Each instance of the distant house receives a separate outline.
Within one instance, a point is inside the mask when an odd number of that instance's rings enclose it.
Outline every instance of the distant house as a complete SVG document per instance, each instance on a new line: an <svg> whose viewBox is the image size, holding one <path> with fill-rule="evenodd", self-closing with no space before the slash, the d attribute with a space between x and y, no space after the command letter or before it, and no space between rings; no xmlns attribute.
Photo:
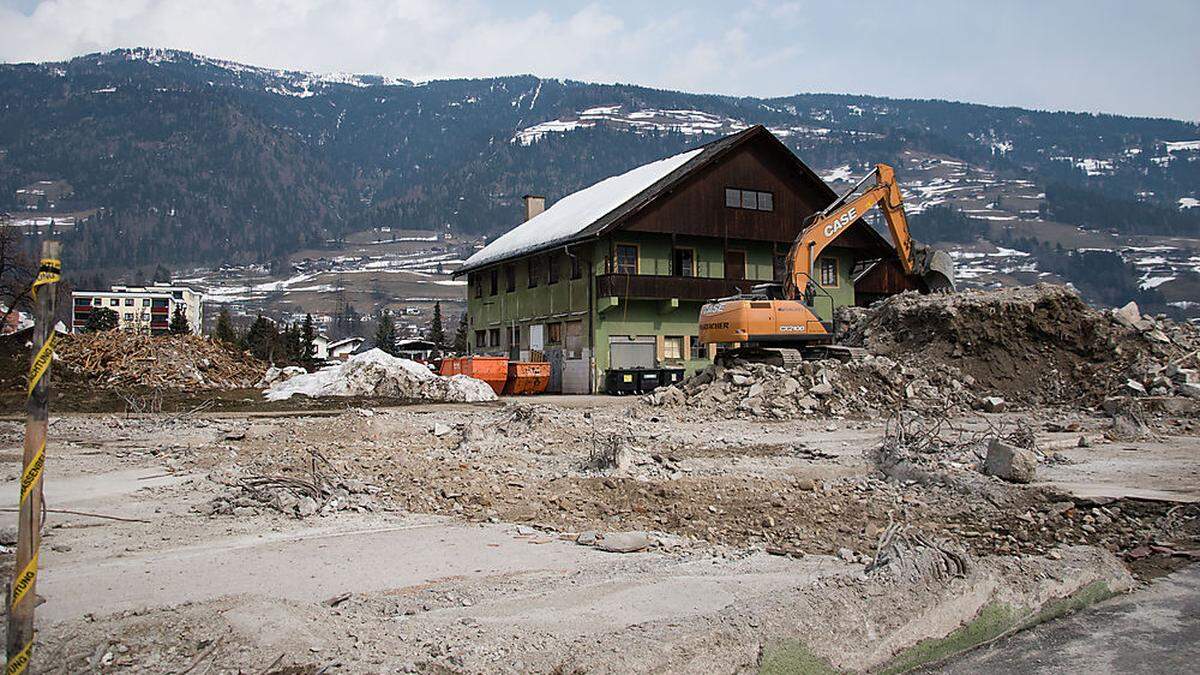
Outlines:
<svg viewBox="0 0 1200 675"><path fill-rule="evenodd" d="M346 360L360 348L366 340L362 337L349 337L337 341L329 342L327 346L327 355L325 358L329 360Z"/></svg>
<svg viewBox="0 0 1200 675"><path fill-rule="evenodd" d="M470 256L455 275L467 275L469 339L472 352L551 362L550 392L583 393L601 390L608 368L680 366L693 373L711 362L711 353L698 342L698 311L705 301L747 291L757 284L784 279L786 254L808 217L831 203L837 196L816 174L765 128L756 126L680 154L643 165L562 198L548 209L544 197L525 197L525 221ZM896 254L892 246L867 224L858 219L816 260L815 273L821 290L812 300L813 311L828 322L836 306L855 304L854 271Z"/></svg>
<svg viewBox="0 0 1200 675"><path fill-rule="evenodd" d="M328 348L330 341L328 337L318 334L313 337L312 342L314 350L314 358L318 360L324 360L329 358Z"/></svg>
<svg viewBox="0 0 1200 675"><path fill-rule="evenodd" d="M193 333L200 333L203 328L203 294L188 287L165 284L138 287L115 285L107 290L73 291L72 332L79 332L85 327L90 313L102 307L113 310L117 315L119 329L152 334L168 333L170 319L177 308L182 309Z"/></svg>
<svg viewBox="0 0 1200 675"><path fill-rule="evenodd" d="M401 357L418 361L429 361L435 351L440 351L437 345L430 341L418 339L404 339L396 341L396 355Z"/></svg>
<svg viewBox="0 0 1200 675"><path fill-rule="evenodd" d="M71 197L73 193L73 188L68 182L61 180L44 180L29 184L16 190L14 196L17 202L27 209L35 209L54 208L60 200Z"/></svg>

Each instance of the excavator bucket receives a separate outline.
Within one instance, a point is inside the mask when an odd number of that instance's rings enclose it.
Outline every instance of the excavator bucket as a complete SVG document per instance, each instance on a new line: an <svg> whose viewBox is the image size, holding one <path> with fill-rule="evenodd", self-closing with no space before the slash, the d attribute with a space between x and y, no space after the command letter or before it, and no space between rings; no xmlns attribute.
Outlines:
<svg viewBox="0 0 1200 675"><path fill-rule="evenodd" d="M944 250L921 246L914 248L916 263L914 271L916 275L920 277L929 293L955 292L955 280L953 259Z"/></svg>
<svg viewBox="0 0 1200 675"><path fill-rule="evenodd" d="M933 250L927 257L927 265L923 275L923 279L930 292L934 293L943 292L955 292L954 264L952 258L943 250Z"/></svg>

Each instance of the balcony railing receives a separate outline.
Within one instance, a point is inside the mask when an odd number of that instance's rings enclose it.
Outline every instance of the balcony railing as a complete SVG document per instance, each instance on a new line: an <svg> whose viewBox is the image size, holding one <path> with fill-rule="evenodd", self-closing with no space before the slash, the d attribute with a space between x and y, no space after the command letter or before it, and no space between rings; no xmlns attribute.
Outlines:
<svg viewBox="0 0 1200 675"><path fill-rule="evenodd" d="M748 292L752 286L766 282L758 280L671 276L665 275L637 275L612 273L596 276L596 297L613 297L655 299L672 299L702 301L733 295L739 292Z"/></svg>

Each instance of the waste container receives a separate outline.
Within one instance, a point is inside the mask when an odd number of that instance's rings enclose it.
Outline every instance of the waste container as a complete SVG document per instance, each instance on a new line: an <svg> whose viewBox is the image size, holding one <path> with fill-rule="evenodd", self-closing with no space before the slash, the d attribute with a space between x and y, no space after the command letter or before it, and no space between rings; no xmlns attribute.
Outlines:
<svg viewBox="0 0 1200 675"><path fill-rule="evenodd" d="M504 357L480 356L468 356L443 360L439 374L445 376L463 374L486 382L498 396L502 393L508 378L508 359Z"/></svg>
<svg viewBox="0 0 1200 675"><path fill-rule="evenodd" d="M638 371L635 369L609 369L605 371L605 392L611 395L623 395L638 392Z"/></svg>
<svg viewBox="0 0 1200 675"><path fill-rule="evenodd" d="M652 391L660 386L661 381L659 369L646 369L637 371L637 378L638 392L643 393Z"/></svg>
<svg viewBox="0 0 1200 675"><path fill-rule="evenodd" d="M502 393L509 395L529 395L545 393L550 379L550 364L545 362L524 362L514 361L508 363L507 380Z"/></svg>
<svg viewBox="0 0 1200 675"><path fill-rule="evenodd" d="M679 384L684 378L685 369L672 367L660 369L660 386L664 387Z"/></svg>

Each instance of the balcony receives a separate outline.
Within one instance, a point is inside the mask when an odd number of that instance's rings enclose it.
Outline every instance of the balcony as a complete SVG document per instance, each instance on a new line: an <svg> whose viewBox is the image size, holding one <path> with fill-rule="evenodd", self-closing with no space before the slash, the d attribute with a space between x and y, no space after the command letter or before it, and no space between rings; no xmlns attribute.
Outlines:
<svg viewBox="0 0 1200 675"><path fill-rule="evenodd" d="M705 301L749 291L752 286L766 282L759 280L739 280L719 278L689 277L662 275L636 275L611 273L596 276L596 297L601 298L609 297L624 298L693 301Z"/></svg>

